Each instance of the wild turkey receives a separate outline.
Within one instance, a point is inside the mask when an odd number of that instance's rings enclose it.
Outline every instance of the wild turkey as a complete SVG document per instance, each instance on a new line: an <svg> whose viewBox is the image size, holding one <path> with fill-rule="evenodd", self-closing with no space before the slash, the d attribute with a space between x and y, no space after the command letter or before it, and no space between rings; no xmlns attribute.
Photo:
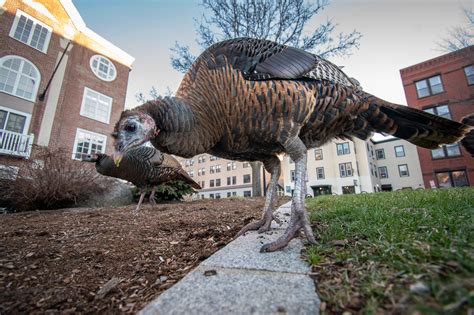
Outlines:
<svg viewBox="0 0 474 315"><path fill-rule="evenodd" d="M184 77L175 97L168 97L148 102L131 110L124 111L115 127L115 159L119 161L123 152L148 140L159 150L185 157L190 157L206 152L223 158L245 161L262 161L271 178L262 219L244 227L238 234L251 230L267 231L273 218L272 209L273 196L280 173L280 161L277 155L287 153L295 163L295 186L289 227L276 241L264 245L260 251L272 251L285 247L302 227L310 243L315 242L304 205L307 150L325 143L334 138L346 138L357 137L366 140L374 131L390 134L427 148L436 148L439 144L456 142L470 129L465 125L404 106L389 103L361 90L336 66L320 57L303 50L278 44L272 41L247 38L239 38L216 43L203 52L192 65Z"/></svg>
<svg viewBox="0 0 474 315"><path fill-rule="evenodd" d="M131 149L124 155L123 160L117 167L113 159L105 154L96 154L84 156L81 161L91 162L95 162L95 167L100 174L126 180L132 183L141 190L141 195L137 206L135 210L135 214L138 212L144 197L147 188L153 188L149 198L151 204L155 204L154 198L156 186L176 180L180 180L188 184L195 189L202 189L184 170L176 159L170 155L161 152L151 147L143 146Z"/></svg>

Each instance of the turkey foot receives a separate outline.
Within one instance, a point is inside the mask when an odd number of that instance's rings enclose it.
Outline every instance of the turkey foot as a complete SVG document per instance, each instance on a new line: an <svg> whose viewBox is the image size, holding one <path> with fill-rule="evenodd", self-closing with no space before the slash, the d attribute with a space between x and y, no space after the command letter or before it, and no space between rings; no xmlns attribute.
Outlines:
<svg viewBox="0 0 474 315"><path fill-rule="evenodd" d="M304 207L292 207L291 219L288 227L285 231L283 235L273 242L265 244L261 247L260 252L272 252L280 249L288 245L289 242L298 235L298 232L302 227L310 244L315 244L316 242Z"/></svg>
<svg viewBox="0 0 474 315"><path fill-rule="evenodd" d="M281 222L277 217L273 215L271 208L267 208L269 209L265 210L262 219L259 220L248 224L244 227L237 233L236 237L238 237L249 231L254 230L258 230L258 233L262 233L270 230L270 228L272 220L274 220L279 224L281 224Z"/></svg>

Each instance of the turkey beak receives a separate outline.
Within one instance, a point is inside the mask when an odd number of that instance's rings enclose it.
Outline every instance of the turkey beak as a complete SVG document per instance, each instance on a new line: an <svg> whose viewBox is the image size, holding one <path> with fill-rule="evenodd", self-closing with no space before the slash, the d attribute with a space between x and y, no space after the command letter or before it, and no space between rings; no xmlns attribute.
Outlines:
<svg viewBox="0 0 474 315"><path fill-rule="evenodd" d="M120 152L115 152L113 155L113 159L116 166L119 167L121 160L122 162L123 154Z"/></svg>

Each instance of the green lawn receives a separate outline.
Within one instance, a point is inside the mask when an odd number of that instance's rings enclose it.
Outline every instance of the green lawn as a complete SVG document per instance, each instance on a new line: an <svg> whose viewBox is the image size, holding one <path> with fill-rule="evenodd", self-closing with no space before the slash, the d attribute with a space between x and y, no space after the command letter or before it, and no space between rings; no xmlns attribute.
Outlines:
<svg viewBox="0 0 474 315"><path fill-rule="evenodd" d="M465 314L469 308L474 308L474 188L446 189L335 196L327 196L307 199L307 206L311 213L311 220L318 239L316 245L307 248L307 257L313 268L317 282L318 291L323 302L322 313L339 313L343 311L366 314L392 312L409 313L416 311L427 314Z"/></svg>

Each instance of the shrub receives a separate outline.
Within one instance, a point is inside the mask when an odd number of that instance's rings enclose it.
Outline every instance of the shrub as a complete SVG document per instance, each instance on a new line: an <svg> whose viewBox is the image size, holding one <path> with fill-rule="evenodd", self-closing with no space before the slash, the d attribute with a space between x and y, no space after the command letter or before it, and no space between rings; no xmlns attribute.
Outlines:
<svg viewBox="0 0 474 315"><path fill-rule="evenodd" d="M155 195L155 201L161 201L182 200L184 195L195 193L192 187L183 181L178 180L169 183L156 186ZM140 190L136 186L133 190L134 199L138 200L140 194ZM151 188L146 191L151 192Z"/></svg>
<svg viewBox="0 0 474 315"><path fill-rule="evenodd" d="M71 159L70 153L63 149L51 149L43 147L36 147L30 159L22 162L16 179L6 178L0 181L0 191L2 191L0 198L2 204L7 206L9 210L18 211L27 211L39 209L55 209L75 206L79 203L88 199L91 195L105 192L108 186L105 180L98 175L93 165L86 164Z"/></svg>

